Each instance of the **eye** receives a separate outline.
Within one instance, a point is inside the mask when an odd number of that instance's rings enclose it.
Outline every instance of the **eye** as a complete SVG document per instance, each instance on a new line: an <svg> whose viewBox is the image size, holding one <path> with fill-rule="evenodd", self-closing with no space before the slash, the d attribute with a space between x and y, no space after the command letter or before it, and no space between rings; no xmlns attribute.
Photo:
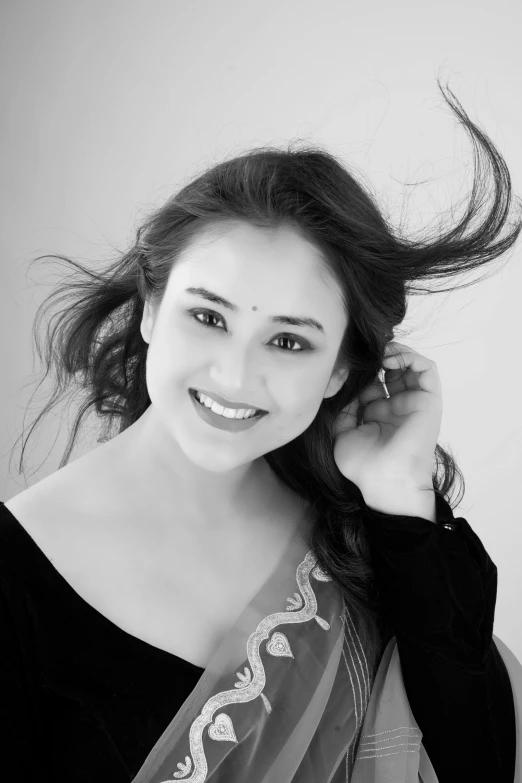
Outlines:
<svg viewBox="0 0 522 783"><path fill-rule="evenodd" d="M285 339L300 345L301 346L300 350L279 348L279 350L288 353L292 352L295 353L301 353L309 350L313 350L308 342L301 339L297 340L293 335L281 335L273 339L281 340ZM201 315L218 319L223 321L220 315L212 311L206 310L189 310L188 312L195 321L206 328L215 329L216 327L202 321L197 318L198 315Z"/></svg>

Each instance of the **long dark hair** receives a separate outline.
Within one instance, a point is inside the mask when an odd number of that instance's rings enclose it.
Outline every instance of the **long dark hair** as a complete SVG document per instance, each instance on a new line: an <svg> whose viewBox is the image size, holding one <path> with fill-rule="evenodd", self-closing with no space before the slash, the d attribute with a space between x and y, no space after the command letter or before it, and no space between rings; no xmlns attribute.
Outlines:
<svg viewBox="0 0 522 783"><path fill-rule="evenodd" d="M338 159L318 146L288 145L287 151L264 146L216 165L188 184L143 222L131 247L98 273L62 255L44 255L33 259L56 258L77 268L78 273L60 284L37 309L32 333L40 360L47 366L42 382L54 367L57 377L54 391L27 436L61 398L75 380L84 396L59 468L67 463L85 413L93 409L102 420L105 440L132 425L150 405L145 373L148 344L143 340L140 329L145 298L160 302L175 260L205 228L240 220L257 227L290 226L322 251L328 271L333 274L343 293L348 323L334 367L351 367L347 380L335 396L324 399L313 422L299 437L264 456L270 467L285 484L310 504L316 515L309 542L322 566L343 592L349 611L366 652L372 681L384 648L394 633L381 609L362 514L364 501L357 487L340 473L333 458L333 424L342 410L374 380L382 364L385 346L405 317L407 294L433 292L416 284L437 278L452 277L477 268L503 255L515 242L522 226L519 210L503 238L499 237L507 223L512 201L510 177L505 162L487 135L472 123L451 90L438 83L440 91L472 141L474 154L474 180L466 211L458 223L444 232L439 226L428 238L406 238L401 228L393 230L374 199ZM459 479L464 493L464 479L452 456L437 443L432 474L434 491L452 502L449 494ZM42 351L40 320L54 298L61 295L65 303L55 326L48 326ZM490 204L480 222L477 217L489 197ZM451 290L473 284L464 282L434 292ZM19 463L23 470L24 443Z"/></svg>

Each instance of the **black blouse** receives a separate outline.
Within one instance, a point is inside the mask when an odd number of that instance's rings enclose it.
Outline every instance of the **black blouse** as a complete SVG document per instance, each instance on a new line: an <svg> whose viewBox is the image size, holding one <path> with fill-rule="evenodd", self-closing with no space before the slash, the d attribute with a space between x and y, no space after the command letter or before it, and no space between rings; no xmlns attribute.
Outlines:
<svg viewBox="0 0 522 783"><path fill-rule="evenodd" d="M380 587L382 606L393 627L396 638L404 684L410 707L423 736L422 741L440 783L514 783L516 756L516 723L513 693L507 669L492 637L497 589L497 569L478 537L464 518L456 518L445 499L436 495L436 522L417 517L382 514L366 507L365 518L373 565Z"/></svg>
<svg viewBox="0 0 522 783"><path fill-rule="evenodd" d="M0 780L22 783L131 783L154 744L197 683L204 669L147 643L119 628L79 596L0 500ZM509 675L492 638L498 571L465 519L455 519L447 502L437 498L437 524L421 518L381 514L366 508L370 546L385 609L395 629L405 688L412 711L423 734L422 740L440 783L494 781L498 783L513 783L516 747L515 710Z"/></svg>

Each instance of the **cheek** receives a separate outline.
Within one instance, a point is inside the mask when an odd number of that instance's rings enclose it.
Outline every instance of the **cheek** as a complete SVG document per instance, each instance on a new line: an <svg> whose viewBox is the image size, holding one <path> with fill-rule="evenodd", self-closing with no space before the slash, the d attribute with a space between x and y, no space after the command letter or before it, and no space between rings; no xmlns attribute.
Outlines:
<svg viewBox="0 0 522 783"><path fill-rule="evenodd" d="M147 359L151 371L157 380L163 379L167 380L175 375L181 375L188 369L195 365L197 357L189 342L180 335L176 336L174 332L166 332L157 328L149 345Z"/></svg>
<svg viewBox="0 0 522 783"><path fill-rule="evenodd" d="M308 424L313 420L322 401L322 391L324 387L317 384L317 378L311 378L308 374L305 378L300 378L298 382L287 383L282 386L280 391L279 400L280 409L284 411L287 416L300 422L307 420Z"/></svg>
<svg viewBox="0 0 522 783"><path fill-rule="evenodd" d="M147 387L151 398L166 394L169 399L173 398L174 390L177 385L177 380L182 374L187 365L188 359L184 354L182 345L178 342L162 340L160 334L155 334L148 348L146 364L146 373Z"/></svg>
<svg viewBox="0 0 522 783"><path fill-rule="evenodd" d="M272 448L288 443L302 434L312 423L316 416L322 400L321 391L310 389L310 379L308 378L306 383L304 382L298 386L287 384L285 389L281 390L277 400L278 404L277 413L273 420L272 427L268 421L266 431L271 439L273 444Z"/></svg>

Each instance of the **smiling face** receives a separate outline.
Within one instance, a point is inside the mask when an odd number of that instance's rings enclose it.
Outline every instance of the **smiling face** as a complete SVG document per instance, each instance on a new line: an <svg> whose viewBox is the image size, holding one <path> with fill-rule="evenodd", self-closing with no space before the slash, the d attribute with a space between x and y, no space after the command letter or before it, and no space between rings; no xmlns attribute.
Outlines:
<svg viewBox="0 0 522 783"><path fill-rule="evenodd" d="M248 464L299 436L313 421L324 397L333 396L344 382L349 371L331 376L347 322L338 285L326 275L323 281L324 267L319 251L289 227L270 230L239 223L201 237L174 263L163 299L155 312L146 301L141 327L142 337L149 343L146 372L147 386L155 418L161 421L187 458L204 470L223 473ZM241 401L269 412L248 429L230 431L212 426L198 411L189 389L202 389L233 401ZM232 308L187 291L202 288L230 302ZM309 319L307 326L272 320L277 317Z"/></svg>

